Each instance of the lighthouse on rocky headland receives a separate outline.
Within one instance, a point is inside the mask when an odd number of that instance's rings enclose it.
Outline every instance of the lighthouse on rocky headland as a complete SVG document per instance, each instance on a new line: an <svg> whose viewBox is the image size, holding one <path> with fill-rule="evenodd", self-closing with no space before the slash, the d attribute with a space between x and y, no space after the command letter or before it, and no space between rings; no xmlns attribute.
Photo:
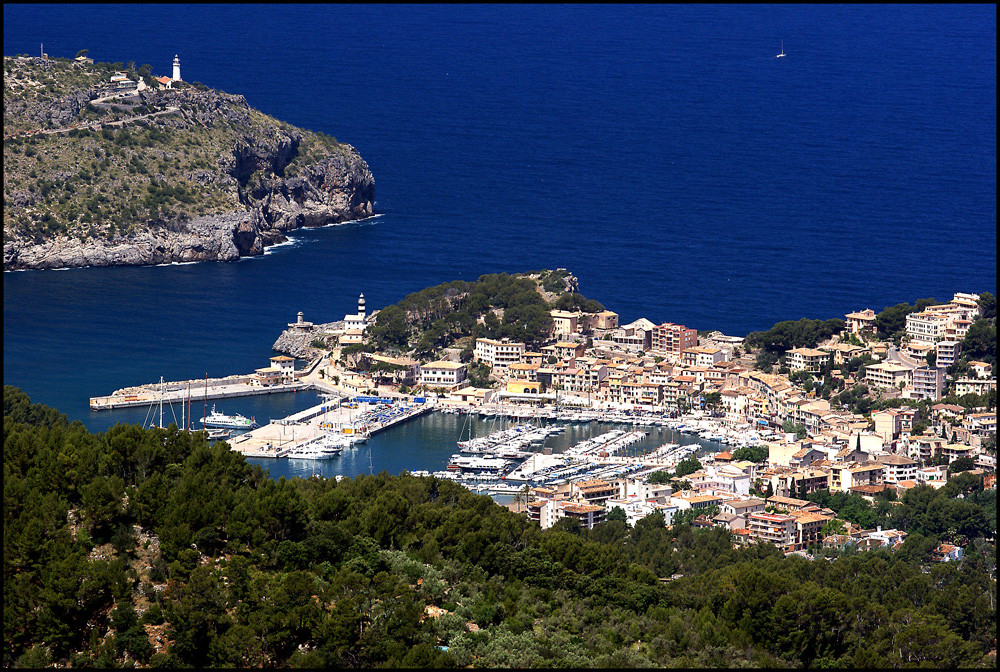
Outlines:
<svg viewBox="0 0 1000 672"><path fill-rule="evenodd" d="M180 66L179 56L175 54L173 61L173 72L172 81L181 81Z"/></svg>

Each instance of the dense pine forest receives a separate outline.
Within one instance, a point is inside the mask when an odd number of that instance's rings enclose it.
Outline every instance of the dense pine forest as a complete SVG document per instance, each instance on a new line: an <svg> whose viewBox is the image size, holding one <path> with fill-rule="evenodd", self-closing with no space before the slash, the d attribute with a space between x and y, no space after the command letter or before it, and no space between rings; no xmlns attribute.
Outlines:
<svg viewBox="0 0 1000 672"><path fill-rule="evenodd" d="M563 521L545 532L522 517L447 480L383 474L340 480L275 480L221 443L210 445L201 434L120 425L97 435L51 408L33 404L18 388L4 387L4 667L74 666L603 667L993 667L995 663L995 541L972 540L961 563L931 563L928 537L913 533L900 550L849 554L834 559L786 557L770 544L735 549L728 530L664 526L662 516L643 519L633 528L612 520L587 531Z"/></svg>

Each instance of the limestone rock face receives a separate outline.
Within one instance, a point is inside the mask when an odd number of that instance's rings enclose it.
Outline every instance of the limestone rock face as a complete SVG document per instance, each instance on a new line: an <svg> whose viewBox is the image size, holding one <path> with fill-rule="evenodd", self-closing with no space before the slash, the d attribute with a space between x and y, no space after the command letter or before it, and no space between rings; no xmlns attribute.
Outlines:
<svg viewBox="0 0 1000 672"><path fill-rule="evenodd" d="M311 360L320 352L310 344L316 339L327 341L335 337L328 336L328 332L334 329L343 327L343 321L331 323L317 324L308 329L290 328L284 330L272 346L272 350L278 352L301 359Z"/></svg>
<svg viewBox="0 0 1000 672"><path fill-rule="evenodd" d="M288 240L284 233L302 227L324 225L362 218L373 214L374 180L368 166L352 147L348 155L335 155L309 167L306 176L285 179L279 178L266 180L246 197L247 211L195 217L185 222L161 223L111 239L99 238L84 240L63 236L41 242L5 237L3 270L66 268L93 266L144 265L197 261L231 261L243 256L260 255L266 246ZM285 145L279 144L276 149L283 152Z"/></svg>
<svg viewBox="0 0 1000 672"><path fill-rule="evenodd" d="M131 232L124 236L118 235L111 239L91 239L83 241L71 237L61 236L38 244L24 245L4 244L4 270L35 268L48 269L95 266L152 265L176 262L222 260L227 261L238 259L240 254L235 241L234 231L249 224L249 216L246 212L197 217L183 224Z"/></svg>

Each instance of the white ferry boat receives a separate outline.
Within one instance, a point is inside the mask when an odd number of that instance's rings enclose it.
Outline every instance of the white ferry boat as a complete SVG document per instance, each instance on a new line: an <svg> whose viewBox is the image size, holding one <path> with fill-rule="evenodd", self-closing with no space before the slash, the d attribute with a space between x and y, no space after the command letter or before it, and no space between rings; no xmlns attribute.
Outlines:
<svg viewBox="0 0 1000 672"><path fill-rule="evenodd" d="M201 419L201 422L204 427L213 427L237 429L251 429L258 426L253 418L248 419L243 416L238 414L231 416L217 411L213 403L212 411L208 416Z"/></svg>

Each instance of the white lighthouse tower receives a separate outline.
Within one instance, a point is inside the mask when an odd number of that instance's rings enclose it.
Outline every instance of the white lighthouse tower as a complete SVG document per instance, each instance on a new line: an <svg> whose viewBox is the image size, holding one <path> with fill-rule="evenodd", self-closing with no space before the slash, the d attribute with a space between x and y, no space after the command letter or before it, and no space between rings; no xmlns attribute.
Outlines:
<svg viewBox="0 0 1000 672"><path fill-rule="evenodd" d="M179 56L175 54L173 61L173 72L172 81L181 81L180 66Z"/></svg>
<svg viewBox="0 0 1000 672"><path fill-rule="evenodd" d="M363 321L366 316L366 311L365 298L362 292L359 297L358 304L358 314Z"/></svg>

